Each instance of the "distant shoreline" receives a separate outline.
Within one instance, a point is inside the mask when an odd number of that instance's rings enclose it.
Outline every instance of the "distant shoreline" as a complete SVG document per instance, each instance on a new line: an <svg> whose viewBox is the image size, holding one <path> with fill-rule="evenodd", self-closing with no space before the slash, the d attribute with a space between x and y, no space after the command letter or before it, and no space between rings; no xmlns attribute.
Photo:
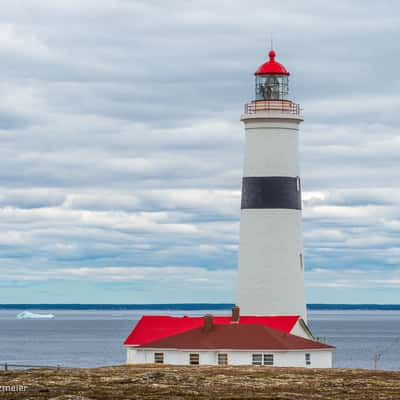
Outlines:
<svg viewBox="0 0 400 400"><path fill-rule="evenodd" d="M172 304L0 304L0 310L24 310L28 309L35 310L145 310L176 311L216 310L230 310L234 304L226 303L176 303ZM400 310L400 304L308 304L306 309L311 310L370 310L393 311Z"/></svg>

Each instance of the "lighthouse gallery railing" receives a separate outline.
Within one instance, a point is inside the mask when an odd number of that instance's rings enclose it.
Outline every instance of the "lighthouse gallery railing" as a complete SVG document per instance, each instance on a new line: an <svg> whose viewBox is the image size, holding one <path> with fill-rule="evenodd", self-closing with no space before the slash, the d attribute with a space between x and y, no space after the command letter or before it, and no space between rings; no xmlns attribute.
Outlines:
<svg viewBox="0 0 400 400"><path fill-rule="evenodd" d="M257 112L264 111L276 112L287 113L297 115L299 115L301 110L300 105L289 100L256 100L249 103L245 104L244 109L245 114L253 114Z"/></svg>

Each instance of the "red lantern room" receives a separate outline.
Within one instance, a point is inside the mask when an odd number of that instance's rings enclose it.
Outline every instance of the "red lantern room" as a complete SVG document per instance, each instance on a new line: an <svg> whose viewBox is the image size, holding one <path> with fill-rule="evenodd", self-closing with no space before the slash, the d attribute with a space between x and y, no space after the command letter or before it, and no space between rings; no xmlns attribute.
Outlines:
<svg viewBox="0 0 400 400"><path fill-rule="evenodd" d="M274 50L270 50L269 55L269 60L260 66L255 73L255 99L245 105L245 114L251 114L259 112L270 112L289 113L299 115L300 113L300 106L288 99L288 78L290 74L283 65L275 61L276 54Z"/></svg>
<svg viewBox="0 0 400 400"><path fill-rule="evenodd" d="M283 65L275 61L276 52L272 50L269 53L269 60L260 66L255 73L256 80L255 87L256 100L288 100L288 79L289 73Z"/></svg>

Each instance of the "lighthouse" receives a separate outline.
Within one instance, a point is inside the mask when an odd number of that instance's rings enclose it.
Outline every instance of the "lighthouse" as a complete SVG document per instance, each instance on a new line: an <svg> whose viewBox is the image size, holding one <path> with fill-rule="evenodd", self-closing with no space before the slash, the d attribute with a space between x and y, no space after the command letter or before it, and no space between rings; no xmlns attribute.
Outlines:
<svg viewBox="0 0 400 400"><path fill-rule="evenodd" d="M124 342L128 364L159 363L178 365L258 365L286 367L311 367L324 368L332 366L332 354L334 347L316 341L306 323L306 311L304 295L301 199L301 186L298 155L298 133L301 120L300 107L289 99L288 80L289 74L283 66L275 61L275 52L270 50L269 61L263 64L255 73L255 99L246 105L241 119L244 123L246 135L244 174L242 187L237 305L233 307L231 316L223 315L187 316L143 315Z"/></svg>
<svg viewBox="0 0 400 400"><path fill-rule="evenodd" d="M260 66L255 73L255 99L245 105L244 113L241 118L245 129L245 152L241 204L238 281L237 288L237 303L240 307L242 315L298 315L306 322L302 220L301 181L299 167L298 141L300 124L303 120L299 105L290 100L289 91L289 73L284 66L275 60L276 54L272 49L269 53L269 60Z"/></svg>

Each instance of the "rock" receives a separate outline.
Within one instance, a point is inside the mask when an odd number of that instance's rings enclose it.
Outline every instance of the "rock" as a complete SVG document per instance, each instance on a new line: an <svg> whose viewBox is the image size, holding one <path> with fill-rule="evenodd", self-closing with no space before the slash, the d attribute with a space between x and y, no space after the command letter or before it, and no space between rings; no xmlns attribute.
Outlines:
<svg viewBox="0 0 400 400"><path fill-rule="evenodd" d="M154 373L148 373L142 376L142 379L149 380L157 380L162 378L163 376L163 374L158 372Z"/></svg>

